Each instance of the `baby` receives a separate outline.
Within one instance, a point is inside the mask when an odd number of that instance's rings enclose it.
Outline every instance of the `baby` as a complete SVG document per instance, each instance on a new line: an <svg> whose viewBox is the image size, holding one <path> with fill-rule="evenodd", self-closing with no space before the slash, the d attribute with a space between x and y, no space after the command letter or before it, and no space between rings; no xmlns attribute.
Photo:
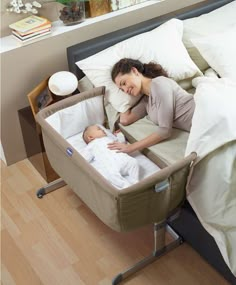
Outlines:
<svg viewBox="0 0 236 285"><path fill-rule="evenodd" d="M90 156L89 161L94 161L96 165L96 169L104 176L115 186L118 188L124 188L129 186L139 181L139 165L136 159L132 157L125 153L119 153L114 150L109 150L106 144L119 140L120 134L115 135L109 130L105 128L101 125L91 125L84 130L83 134L83 138L87 145L86 151L89 152ZM123 139L120 138L124 143L124 136Z"/></svg>

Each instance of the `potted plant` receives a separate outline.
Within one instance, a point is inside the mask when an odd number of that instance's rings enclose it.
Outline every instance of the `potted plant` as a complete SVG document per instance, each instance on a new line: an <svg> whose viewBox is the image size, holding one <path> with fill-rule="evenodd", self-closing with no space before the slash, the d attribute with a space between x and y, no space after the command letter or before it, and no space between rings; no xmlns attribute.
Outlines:
<svg viewBox="0 0 236 285"><path fill-rule="evenodd" d="M82 22L85 18L85 13L84 0L57 0L55 1L61 4L61 7L59 11L59 19L66 25L73 25Z"/></svg>

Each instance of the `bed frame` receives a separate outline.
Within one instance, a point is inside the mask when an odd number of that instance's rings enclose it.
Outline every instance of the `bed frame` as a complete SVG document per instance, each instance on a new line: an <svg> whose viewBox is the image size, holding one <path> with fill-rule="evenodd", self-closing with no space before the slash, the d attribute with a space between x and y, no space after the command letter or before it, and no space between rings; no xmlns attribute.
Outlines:
<svg viewBox="0 0 236 285"><path fill-rule="evenodd" d="M113 45L119 42L136 35L153 29L160 25L171 18L185 19L198 16L202 14L207 13L224 5L233 1L231 0L211 0L209 1L205 1L177 11L163 15L117 31L89 40L67 48L67 53L69 70L75 74L80 79L84 77L83 72L74 63L88 57ZM232 284L236 285L236 277L231 272L225 263L217 246L214 240L201 225L194 212L188 202L186 201L182 208L179 218L171 222L171 225L180 236L187 242L219 272L227 280Z"/></svg>

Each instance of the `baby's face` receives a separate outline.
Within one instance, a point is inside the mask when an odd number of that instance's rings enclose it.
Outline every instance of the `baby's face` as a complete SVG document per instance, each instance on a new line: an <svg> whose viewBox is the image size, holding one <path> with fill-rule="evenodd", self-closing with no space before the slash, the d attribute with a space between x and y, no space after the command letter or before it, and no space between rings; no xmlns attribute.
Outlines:
<svg viewBox="0 0 236 285"><path fill-rule="evenodd" d="M106 134L99 126L95 125L93 127L92 125L89 129L89 135L93 137L94 138L98 138L105 137L106 135Z"/></svg>

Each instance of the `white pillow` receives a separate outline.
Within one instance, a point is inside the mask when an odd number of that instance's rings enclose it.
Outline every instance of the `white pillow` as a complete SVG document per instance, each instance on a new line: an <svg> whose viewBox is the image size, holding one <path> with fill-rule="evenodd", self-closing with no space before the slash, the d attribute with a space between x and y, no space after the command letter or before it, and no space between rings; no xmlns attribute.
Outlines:
<svg viewBox="0 0 236 285"><path fill-rule="evenodd" d="M201 16L183 20L183 28L184 26L183 35L183 42L187 49L190 55L193 60L202 71L209 67L208 63L206 62L195 47L192 42L192 38L209 36L213 34L222 32L228 29L232 25L236 24L236 1L235 1L223 6L209 13L201 15Z"/></svg>
<svg viewBox="0 0 236 285"><path fill-rule="evenodd" d="M62 135L63 138L68 138L83 131L87 126L94 124L103 124L105 119L103 101L103 96L97 96L92 98L82 101L70 107L61 110L49 116L46 120L58 133ZM96 112L93 111L96 110Z"/></svg>
<svg viewBox="0 0 236 285"><path fill-rule="evenodd" d="M211 36L192 39L193 43L203 57L214 70L222 77L229 78L236 81L236 53L235 55L236 49L236 25L230 29L221 33L211 35Z"/></svg>
<svg viewBox="0 0 236 285"><path fill-rule="evenodd" d="M136 103L139 98L128 95L118 89L111 79L111 70L114 64L122 58L124 57L137 59L144 63L154 61L161 64L171 78L177 81L195 76L197 74L201 74L201 72L193 62L188 54L186 49L182 43L183 25L182 21L177 19L172 19L152 31L144 33L128 39L90 57L76 63L79 67L86 74L89 79L96 87L104 85L106 86L106 93L108 100L118 112L125 112Z"/></svg>

